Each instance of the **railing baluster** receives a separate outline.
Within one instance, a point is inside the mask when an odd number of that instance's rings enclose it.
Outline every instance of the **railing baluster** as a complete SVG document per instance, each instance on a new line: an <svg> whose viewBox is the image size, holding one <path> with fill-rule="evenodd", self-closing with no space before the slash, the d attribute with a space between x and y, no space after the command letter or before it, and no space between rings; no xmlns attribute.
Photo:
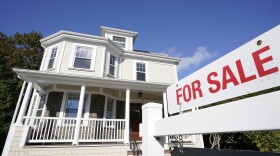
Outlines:
<svg viewBox="0 0 280 156"><path fill-rule="evenodd" d="M67 126L68 124L67 129L67 138L65 139L69 140L70 128L71 124L70 126L70 119L67 120Z"/></svg>
<svg viewBox="0 0 280 156"><path fill-rule="evenodd" d="M42 119L41 120L43 121L40 121L41 125L41 128L40 135L39 139L42 139L42 134L44 126L44 121L46 120Z"/></svg>
<svg viewBox="0 0 280 156"><path fill-rule="evenodd" d="M64 122L64 127L63 125L64 133L63 139L66 140L67 130L68 122L67 124L68 119L65 119Z"/></svg>
<svg viewBox="0 0 280 156"><path fill-rule="evenodd" d="M51 127L53 120L52 119L48 119L50 120L48 127L47 138L47 140L50 140L50 136L49 135L51 128Z"/></svg>
<svg viewBox="0 0 280 156"><path fill-rule="evenodd" d="M99 123L99 128L98 126L99 134L99 138L97 139L102 139L102 130L101 132L102 122L101 124L102 120L100 120Z"/></svg>
<svg viewBox="0 0 280 156"><path fill-rule="evenodd" d="M38 123L37 128L37 129L36 132L37 130L36 135L36 140L38 140L38 136L40 132L39 130L41 123L39 118L37 122L38 122L37 125Z"/></svg>
<svg viewBox="0 0 280 156"><path fill-rule="evenodd" d="M47 118L46 120L46 125L44 129L43 141L44 139L45 141L45 137L47 133L48 128L48 124L49 120Z"/></svg>
<svg viewBox="0 0 280 156"><path fill-rule="evenodd" d="M113 126L112 128L113 124L113 121L110 121L110 139L112 139L113 130Z"/></svg>
<svg viewBox="0 0 280 156"><path fill-rule="evenodd" d="M113 139L116 139L116 126L115 128L117 121L113 121Z"/></svg>
<svg viewBox="0 0 280 156"><path fill-rule="evenodd" d="M35 126L37 121L36 120L35 118L34 121L35 124L32 125L33 130L33 134L32 135L31 140L34 140L34 138L36 130L36 126Z"/></svg>

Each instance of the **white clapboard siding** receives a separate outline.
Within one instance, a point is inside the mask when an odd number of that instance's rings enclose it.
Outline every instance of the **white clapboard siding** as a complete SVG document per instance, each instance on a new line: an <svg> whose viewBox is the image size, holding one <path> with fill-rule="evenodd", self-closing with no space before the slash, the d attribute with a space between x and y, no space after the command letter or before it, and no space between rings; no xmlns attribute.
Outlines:
<svg viewBox="0 0 280 156"><path fill-rule="evenodd" d="M133 61L135 60L128 58L123 59L120 64L121 68L122 71L120 71L121 75L121 78L124 79L129 80L133 80L133 67L134 69Z"/></svg>
<svg viewBox="0 0 280 156"><path fill-rule="evenodd" d="M157 62L149 62L148 73L149 71L149 81L152 82L172 83L174 83L176 78L175 77L175 71L174 64L163 63Z"/></svg>

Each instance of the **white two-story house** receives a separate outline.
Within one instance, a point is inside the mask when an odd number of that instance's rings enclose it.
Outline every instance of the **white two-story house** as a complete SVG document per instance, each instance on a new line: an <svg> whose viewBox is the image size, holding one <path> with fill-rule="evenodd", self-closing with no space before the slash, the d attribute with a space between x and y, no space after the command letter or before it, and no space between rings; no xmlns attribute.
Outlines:
<svg viewBox="0 0 280 156"><path fill-rule="evenodd" d="M179 63L179 59L165 55L144 51L134 50L133 45L137 36L137 32L105 27L101 27L100 36L79 33L66 31L60 31L42 39L41 43L45 50L41 65L39 70L17 69L13 69L18 75L20 79L24 81L3 153L3 155L76 155L80 154L91 155L91 154L126 155L130 147L131 142L141 144L141 137L139 137L139 124L142 120L142 113L141 106L148 102L162 103L166 110L166 88L178 80L176 67ZM191 136L188 145L194 147L204 147L200 136ZM165 110L164 117L169 116Z"/></svg>

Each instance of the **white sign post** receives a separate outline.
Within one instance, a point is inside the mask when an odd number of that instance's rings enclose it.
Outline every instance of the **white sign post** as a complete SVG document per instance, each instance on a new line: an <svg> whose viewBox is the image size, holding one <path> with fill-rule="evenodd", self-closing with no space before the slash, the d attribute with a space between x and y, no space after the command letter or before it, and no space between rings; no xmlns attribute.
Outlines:
<svg viewBox="0 0 280 156"><path fill-rule="evenodd" d="M251 41L209 65L191 75L172 85L167 89L168 101L168 111L171 114L235 97L275 87L280 86L280 25ZM182 114L162 119L162 104L149 103L142 106L143 118L140 130L143 140L143 156L163 156L164 152L163 148L165 136L170 135L193 134L236 132L271 130L280 130L280 105L279 103L280 91L270 93L232 102L192 112Z"/></svg>
<svg viewBox="0 0 280 156"><path fill-rule="evenodd" d="M280 67L280 26L278 26L263 34L212 63L167 88L168 104L168 110L170 114L209 104L231 98L255 92L263 90L280 85L280 75L279 71Z"/></svg>

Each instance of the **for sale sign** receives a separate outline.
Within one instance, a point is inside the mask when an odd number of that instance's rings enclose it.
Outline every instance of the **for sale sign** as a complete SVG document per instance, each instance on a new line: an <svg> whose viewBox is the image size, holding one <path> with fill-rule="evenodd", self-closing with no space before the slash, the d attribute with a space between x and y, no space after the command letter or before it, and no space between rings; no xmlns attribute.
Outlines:
<svg viewBox="0 0 280 156"><path fill-rule="evenodd" d="M274 87L280 85L280 75L279 71L280 67L280 25L256 38L212 63L167 88L168 102L168 110L170 114L209 104L231 98L255 92Z"/></svg>

